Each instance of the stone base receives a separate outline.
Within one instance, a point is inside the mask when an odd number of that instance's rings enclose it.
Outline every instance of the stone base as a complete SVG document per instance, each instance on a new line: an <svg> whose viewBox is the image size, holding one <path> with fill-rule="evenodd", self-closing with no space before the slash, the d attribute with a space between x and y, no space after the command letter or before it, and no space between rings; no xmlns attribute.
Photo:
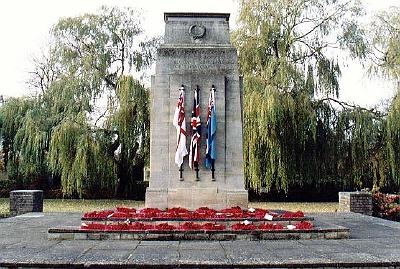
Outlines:
<svg viewBox="0 0 400 269"><path fill-rule="evenodd" d="M191 188L161 189L154 189L148 188L146 192L145 205L148 208L158 208L163 209L175 207L182 207L191 210L206 206L218 210L235 206L238 206L244 209L248 208L248 192L245 190L220 190L217 188Z"/></svg>
<svg viewBox="0 0 400 269"><path fill-rule="evenodd" d="M14 216L32 212L43 212L43 190L16 190L10 192L10 212L11 216Z"/></svg>
<svg viewBox="0 0 400 269"><path fill-rule="evenodd" d="M167 208L168 202L168 190L166 189L152 189L148 188L146 189L145 198L145 207L148 208L158 208L163 209Z"/></svg>

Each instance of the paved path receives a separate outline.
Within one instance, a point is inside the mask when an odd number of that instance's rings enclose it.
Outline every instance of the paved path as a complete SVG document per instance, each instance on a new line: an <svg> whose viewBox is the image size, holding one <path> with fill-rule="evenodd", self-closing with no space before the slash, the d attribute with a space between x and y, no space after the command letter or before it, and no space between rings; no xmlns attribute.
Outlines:
<svg viewBox="0 0 400 269"><path fill-rule="evenodd" d="M260 268L317 267L400 267L400 223L393 222L352 213L330 214L318 214L310 215L321 221L327 222L351 228L351 239L341 240L235 241L124 241L92 241L88 240L64 241L47 240L47 231L48 227L80 225L80 214L73 214L53 213L51 214L28 214L17 217L5 219L0 219L0 267L61 267L126 268L160 267L183 268L226 267L237 268L256 267Z"/></svg>

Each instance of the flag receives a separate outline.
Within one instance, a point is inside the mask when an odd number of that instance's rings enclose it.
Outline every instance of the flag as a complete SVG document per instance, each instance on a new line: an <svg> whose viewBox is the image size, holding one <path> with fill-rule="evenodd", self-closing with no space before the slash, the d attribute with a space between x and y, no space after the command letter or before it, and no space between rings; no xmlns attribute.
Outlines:
<svg viewBox="0 0 400 269"><path fill-rule="evenodd" d="M193 168L198 166L198 164L200 157L200 150L199 152L200 144L201 131L200 110L199 94L199 90L198 85L194 91L194 96L192 114L191 124L192 130L192 135L190 147L189 162L189 167L193 169Z"/></svg>
<svg viewBox="0 0 400 269"><path fill-rule="evenodd" d="M177 103L173 120L173 125L175 126L177 133L177 145L175 157L175 162L178 166L179 167L181 166L183 162L183 158L188 154L186 147L186 124L185 120L184 101L184 89L183 84L180 90L180 94Z"/></svg>
<svg viewBox="0 0 400 269"><path fill-rule="evenodd" d="M207 120L207 135L206 140L207 138L206 157L206 167L208 168L212 168L212 163L216 160L217 156L216 147L216 138L217 120L216 116L215 97L215 89L213 85L210 93L208 105Z"/></svg>

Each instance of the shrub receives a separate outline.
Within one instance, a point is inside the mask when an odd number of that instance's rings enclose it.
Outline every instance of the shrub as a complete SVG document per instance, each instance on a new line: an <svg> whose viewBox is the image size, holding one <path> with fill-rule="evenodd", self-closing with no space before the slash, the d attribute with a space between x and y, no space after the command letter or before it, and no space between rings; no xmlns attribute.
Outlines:
<svg viewBox="0 0 400 269"><path fill-rule="evenodd" d="M13 182L7 179L5 180L0 180L0 197L9 197L9 194L10 192L13 188Z"/></svg>
<svg viewBox="0 0 400 269"><path fill-rule="evenodd" d="M400 221L400 195L392 194L386 194L379 192L377 192L372 195L373 201L373 212L374 216L396 221Z"/></svg>

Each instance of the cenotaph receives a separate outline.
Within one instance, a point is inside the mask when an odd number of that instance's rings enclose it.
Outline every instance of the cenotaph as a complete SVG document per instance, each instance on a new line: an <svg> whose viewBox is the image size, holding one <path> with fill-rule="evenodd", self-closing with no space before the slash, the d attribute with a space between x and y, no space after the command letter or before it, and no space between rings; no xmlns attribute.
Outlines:
<svg viewBox="0 0 400 269"><path fill-rule="evenodd" d="M239 75L236 49L230 44L229 21L229 14L221 13L164 13L165 29L164 43L157 50L156 71L151 81L150 170L149 186L146 191L145 207L165 208L180 207L194 209L204 206L219 209L235 206L247 208L248 200L248 193L245 189L244 182L242 138L242 85ZM190 151L192 131L191 127L193 102L197 88L199 116L201 123L199 146L199 160L193 170L189 166L189 156L184 157L182 166L175 164L175 156L177 149L177 129L173 124L178 98L183 94L185 103L184 110L186 137L186 149ZM213 171L205 166L208 108L211 87L213 87L216 122L215 144L217 155L213 167Z"/></svg>

